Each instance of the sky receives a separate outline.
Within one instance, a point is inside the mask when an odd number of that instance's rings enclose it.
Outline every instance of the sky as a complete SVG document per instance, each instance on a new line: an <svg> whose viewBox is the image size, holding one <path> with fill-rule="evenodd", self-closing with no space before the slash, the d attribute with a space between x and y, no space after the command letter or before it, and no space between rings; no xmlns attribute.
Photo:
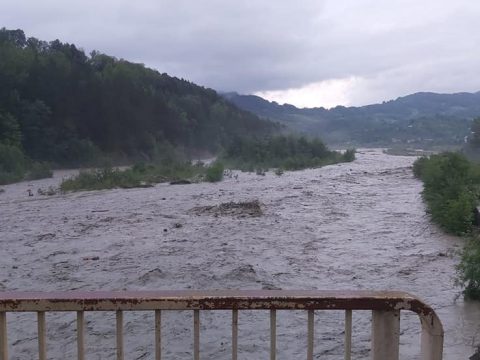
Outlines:
<svg viewBox="0 0 480 360"><path fill-rule="evenodd" d="M480 0L247 0L239 1L217 0L41 0L0 0L0 27L25 30L26 35L49 41L56 39L74 44L88 52L95 50L136 62L219 91L235 91L242 94L256 94L269 100L305 107L357 106L380 102L421 91L448 93L466 91L480 91Z"/></svg>

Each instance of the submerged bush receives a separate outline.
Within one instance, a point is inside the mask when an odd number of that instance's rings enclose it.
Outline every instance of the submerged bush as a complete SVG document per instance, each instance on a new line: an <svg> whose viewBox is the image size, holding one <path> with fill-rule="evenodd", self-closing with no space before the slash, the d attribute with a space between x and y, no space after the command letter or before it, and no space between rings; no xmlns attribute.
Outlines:
<svg viewBox="0 0 480 360"><path fill-rule="evenodd" d="M218 161L215 161L212 165L207 168L205 174L205 179L209 182L218 182L222 180L223 179L224 169L224 164Z"/></svg>
<svg viewBox="0 0 480 360"><path fill-rule="evenodd" d="M354 161L356 157L355 158L356 150L354 149L347 149L343 155L343 158L345 162L350 162Z"/></svg>
<svg viewBox="0 0 480 360"><path fill-rule="evenodd" d="M133 169L120 170L119 168L106 168L88 171L82 171L75 177L65 180L61 183L60 188L63 191L95 190L117 188L125 188L140 187L144 181L153 180L149 177L142 176L140 172Z"/></svg>
<svg viewBox="0 0 480 360"><path fill-rule="evenodd" d="M63 181L60 187L62 191L97 190L103 189L120 188L147 187L159 182L169 182L190 179L189 182L197 182L203 179L213 182L223 180L223 164L216 162L206 169L201 163L193 165L189 162L168 162L170 163L152 164L139 163L128 169L122 169L107 167L101 169L86 171L82 171L76 176Z"/></svg>

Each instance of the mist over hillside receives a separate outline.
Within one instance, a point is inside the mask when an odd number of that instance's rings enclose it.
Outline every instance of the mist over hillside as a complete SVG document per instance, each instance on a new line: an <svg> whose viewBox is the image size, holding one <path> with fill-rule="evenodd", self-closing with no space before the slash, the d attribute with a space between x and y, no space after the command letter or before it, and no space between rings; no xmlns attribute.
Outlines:
<svg viewBox="0 0 480 360"><path fill-rule="evenodd" d="M290 104L281 105L253 95L240 95L236 93L226 93L222 95L241 108L252 112L263 118L279 121L288 126L292 130L322 137L328 144L337 145L378 146L389 146L393 144L429 147L430 146L460 145L464 143L465 136L469 135L471 122L473 118L480 116L480 92L473 93L440 94L423 92L417 93L378 104L356 107L350 107L338 106L332 109L318 108L298 108Z"/></svg>

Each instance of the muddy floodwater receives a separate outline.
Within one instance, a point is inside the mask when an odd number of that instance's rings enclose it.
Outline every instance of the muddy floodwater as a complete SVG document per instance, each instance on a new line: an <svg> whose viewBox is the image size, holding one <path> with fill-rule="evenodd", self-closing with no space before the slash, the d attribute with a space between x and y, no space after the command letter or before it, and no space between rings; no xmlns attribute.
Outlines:
<svg viewBox="0 0 480 360"><path fill-rule="evenodd" d="M412 176L411 165L415 158L385 155L379 150L359 151L356 162L276 175L270 172L263 176L239 172L217 184L168 185L160 184L152 188L84 192L50 196L37 195L37 189L57 185L68 172L57 172L52 179L3 186L6 192L0 193L0 290L90 290L223 289L370 289L404 290L419 296L435 308L445 328L445 360L467 360L480 340L480 304L463 301L454 285L455 265L464 240L446 235L429 221L420 195L422 184ZM239 359L267 359L269 344L269 313L260 311L244 311L239 314ZM203 359L228 359L230 355L230 312L201 312L201 353ZM163 351L165 359L191 359L193 317L190 312L168 312L163 319ZM278 316L278 359L304 359L306 355L306 313L279 311ZM343 355L343 312L316 312L315 354L318 359L341 359ZM87 313L87 359L115 359L115 321L112 313ZM125 313L126 359L152 359L154 355L153 343L153 313ZM55 359L76 359L75 314L48 313L48 358ZM36 326L34 314L8 314L10 355L12 359L31 359L36 357ZM420 325L416 317L405 312L401 320L401 350L403 359L418 359ZM353 359L369 359L370 317L368 312L356 312L353 317ZM201 211L223 203L259 200L263 215L237 212ZM35 194L29 198L28 188Z"/></svg>

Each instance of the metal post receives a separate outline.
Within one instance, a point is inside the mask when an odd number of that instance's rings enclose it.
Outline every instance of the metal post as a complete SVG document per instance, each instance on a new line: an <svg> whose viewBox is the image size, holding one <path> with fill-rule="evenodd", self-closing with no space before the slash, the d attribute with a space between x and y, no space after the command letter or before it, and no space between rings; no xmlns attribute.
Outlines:
<svg viewBox="0 0 480 360"><path fill-rule="evenodd" d="M0 312L0 360L8 360L8 347L7 328L7 323L6 312Z"/></svg>
<svg viewBox="0 0 480 360"><path fill-rule="evenodd" d="M116 311L116 335L117 355L117 360L123 360L124 358L123 336L123 312L121 311Z"/></svg>
<svg viewBox="0 0 480 360"><path fill-rule="evenodd" d="M307 345L307 360L313 360L314 342L314 310L308 310L308 314Z"/></svg>
<svg viewBox="0 0 480 360"><path fill-rule="evenodd" d="M421 340L421 360L442 360L443 352L443 328L439 319L434 313L421 318L422 331Z"/></svg>
<svg viewBox="0 0 480 360"><path fill-rule="evenodd" d="M161 310L155 310L155 359L157 360L161 360L161 314Z"/></svg>
<svg viewBox="0 0 480 360"><path fill-rule="evenodd" d="M399 345L400 323L400 310L391 311L375 310L372 316L372 343L371 356L372 360L399 360Z"/></svg>
<svg viewBox="0 0 480 360"><path fill-rule="evenodd" d="M194 310L194 360L199 360L200 358L200 321L199 310Z"/></svg>
<svg viewBox="0 0 480 360"><path fill-rule="evenodd" d="M238 352L238 310L234 309L233 311L232 309L232 360L237 360Z"/></svg>
<svg viewBox="0 0 480 360"><path fill-rule="evenodd" d="M271 337L270 356L270 360L275 360L276 358L276 310L271 308L270 313L270 323Z"/></svg>
<svg viewBox="0 0 480 360"><path fill-rule="evenodd" d="M45 312L43 311L39 311L41 312L37 312L38 335L39 356L39 360L46 360L47 358L46 343L46 327Z"/></svg>
<svg viewBox="0 0 480 360"><path fill-rule="evenodd" d="M346 310L345 313L345 355L344 359L347 360L351 360L352 337L352 310Z"/></svg>
<svg viewBox="0 0 480 360"><path fill-rule="evenodd" d="M77 311L77 354L78 360L84 360L85 358L84 343L84 312L82 311Z"/></svg>

